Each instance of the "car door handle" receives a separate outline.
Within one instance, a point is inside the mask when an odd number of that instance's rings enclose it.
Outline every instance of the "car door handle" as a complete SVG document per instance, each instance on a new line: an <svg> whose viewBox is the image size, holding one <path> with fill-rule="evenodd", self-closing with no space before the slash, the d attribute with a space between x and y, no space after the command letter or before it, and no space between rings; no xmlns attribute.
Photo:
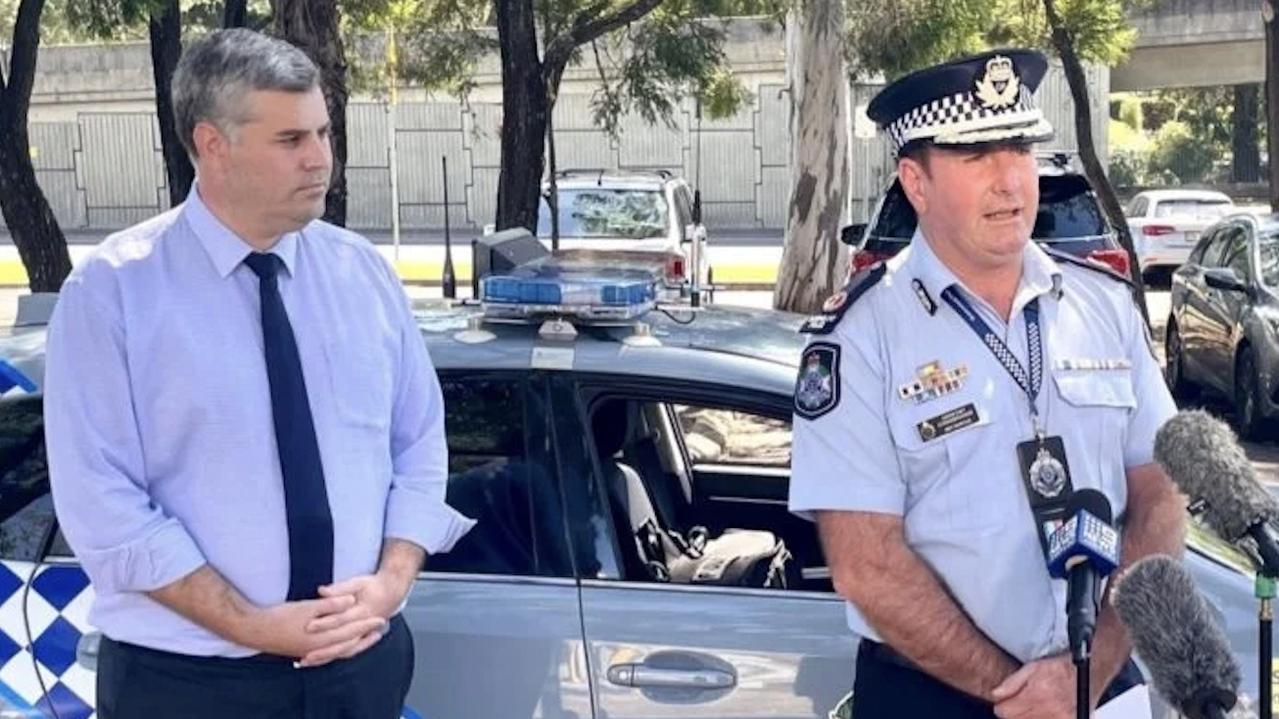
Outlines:
<svg viewBox="0 0 1279 719"><path fill-rule="evenodd" d="M730 688L735 685L735 678L732 673L716 669L669 669L650 667L640 663L613 664L609 668L607 674L609 681L615 685L639 688L665 688L719 690Z"/></svg>
<svg viewBox="0 0 1279 719"><path fill-rule="evenodd" d="M96 667L99 654L100 643L102 636L100 632L93 631L84 635L78 640L76 648L76 662L81 666L91 671L96 671Z"/></svg>

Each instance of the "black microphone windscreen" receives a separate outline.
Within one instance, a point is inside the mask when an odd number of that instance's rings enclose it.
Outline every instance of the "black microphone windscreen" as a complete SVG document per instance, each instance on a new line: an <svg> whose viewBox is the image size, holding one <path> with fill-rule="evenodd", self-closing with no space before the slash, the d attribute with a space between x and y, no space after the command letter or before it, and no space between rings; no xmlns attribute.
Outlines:
<svg viewBox="0 0 1279 719"><path fill-rule="evenodd" d="M1202 500L1205 505L1201 518L1211 529L1229 541L1236 541L1245 536L1251 526L1279 517L1279 504L1257 481L1253 468L1230 428L1222 421L1201 410L1180 411L1157 432L1154 451L1156 459L1180 490L1194 500Z"/></svg>
<svg viewBox="0 0 1279 719"><path fill-rule="evenodd" d="M1098 490L1090 488L1083 488L1072 493L1067 500L1066 511L1066 517L1072 517L1082 510L1090 513L1107 524L1111 524L1113 520L1113 512L1109 501L1105 495Z"/></svg>
<svg viewBox="0 0 1279 719"><path fill-rule="evenodd" d="M1228 697L1227 709L1238 692L1241 680L1239 667L1232 655L1224 634L1216 623L1189 574L1178 561L1164 555L1155 555L1136 562L1122 576L1113 592L1112 600L1118 614L1130 632L1135 650L1149 669L1154 687L1169 703L1181 710L1196 706L1207 697Z"/></svg>

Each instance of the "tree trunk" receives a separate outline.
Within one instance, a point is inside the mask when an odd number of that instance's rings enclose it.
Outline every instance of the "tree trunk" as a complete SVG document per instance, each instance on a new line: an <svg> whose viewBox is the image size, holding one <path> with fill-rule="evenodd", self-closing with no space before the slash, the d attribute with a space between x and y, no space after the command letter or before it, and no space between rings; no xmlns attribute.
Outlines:
<svg viewBox="0 0 1279 719"><path fill-rule="evenodd" d="M234 28L245 27L247 24L247 0L227 0L224 7L223 28Z"/></svg>
<svg viewBox="0 0 1279 719"><path fill-rule="evenodd" d="M544 146L550 103L538 51L533 0L495 0L497 25L501 54L503 92L503 112L496 224L498 230L520 227L536 232L541 182L544 169Z"/></svg>
<svg viewBox="0 0 1279 719"><path fill-rule="evenodd" d="M797 33L793 74L790 82L792 155L791 160L791 193L784 251L773 301L775 308L808 314L815 313L847 274L846 255L838 238L849 191L847 81L843 61L844 5L838 0L805 0L791 16L790 24Z"/></svg>
<svg viewBox="0 0 1279 719"><path fill-rule="evenodd" d="M339 30L339 15L335 0L273 0L274 31L277 36L290 42L304 50L320 69L322 86L327 102L331 125L331 138L333 150L333 178L326 200L325 221L345 227L347 210L347 188L345 169L347 157L346 112L348 93L346 86L347 67Z"/></svg>
<svg viewBox="0 0 1279 719"><path fill-rule="evenodd" d="M39 22L45 0L21 0L15 23L8 83L0 71L0 209L28 275L32 292L57 292L72 268L65 238L49 205L38 184L31 159L27 123L31 94L34 82L39 39Z"/></svg>
<svg viewBox="0 0 1279 719"><path fill-rule="evenodd" d="M1255 84L1234 86L1234 97L1232 139L1233 150L1232 169L1232 181L1242 183L1254 183L1260 181L1260 162L1258 133L1259 125L1259 87Z"/></svg>
<svg viewBox="0 0 1279 719"><path fill-rule="evenodd" d="M1279 38L1276 34L1276 14L1273 0L1262 0L1262 17L1265 29L1266 74L1265 87L1267 126L1268 170L1269 194L1272 207L1279 209Z"/></svg>
<svg viewBox="0 0 1279 719"><path fill-rule="evenodd" d="M171 80L181 54L181 18L178 0L167 0L161 14L151 16L149 24L150 44L159 128L171 206L176 206L185 200L194 178L194 169L189 157L178 136L173 111Z"/></svg>
<svg viewBox="0 0 1279 719"><path fill-rule="evenodd" d="M1150 323L1139 264L1127 220L1097 154L1092 132L1091 107L1084 69L1075 51L1073 40L1063 27L1055 6L1055 0L1043 0L1051 32L1052 42L1061 59L1072 97L1079 154L1089 183L1101 202L1102 208L1110 223L1118 234L1121 245L1128 255L1134 287L1134 298L1148 327Z"/></svg>

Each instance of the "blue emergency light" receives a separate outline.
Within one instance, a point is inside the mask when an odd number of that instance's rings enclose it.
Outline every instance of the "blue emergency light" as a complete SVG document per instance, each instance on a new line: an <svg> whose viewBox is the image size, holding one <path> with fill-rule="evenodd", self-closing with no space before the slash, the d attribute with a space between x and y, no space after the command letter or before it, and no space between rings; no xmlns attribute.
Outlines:
<svg viewBox="0 0 1279 719"><path fill-rule="evenodd" d="M661 277L651 272L603 267L588 269L565 266L552 257L527 263L507 274L486 276L481 281L481 296L486 315L499 318L529 318L543 316L559 316L600 321L628 321L655 308Z"/></svg>

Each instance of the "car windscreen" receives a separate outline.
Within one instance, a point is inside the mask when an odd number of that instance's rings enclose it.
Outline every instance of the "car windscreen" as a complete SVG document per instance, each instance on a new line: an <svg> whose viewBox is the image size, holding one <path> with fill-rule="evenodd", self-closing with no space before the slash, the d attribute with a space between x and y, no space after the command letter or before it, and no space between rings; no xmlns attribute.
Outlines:
<svg viewBox="0 0 1279 719"><path fill-rule="evenodd" d="M1036 240L1047 241L1101 236L1107 233L1107 226L1096 198L1090 191L1087 182L1082 176L1066 175L1062 176L1040 176L1040 202L1032 235Z"/></svg>
<svg viewBox="0 0 1279 719"><path fill-rule="evenodd" d="M559 236L565 238L603 238L644 239L666 236L668 229L668 205L663 192L659 190L629 189L598 188L559 190ZM548 204L544 197L539 208L538 235L542 237L551 236L551 224Z"/></svg>
<svg viewBox="0 0 1279 719"><path fill-rule="evenodd" d="M1155 206L1155 217L1162 218L1184 217L1207 220L1214 220L1222 217L1234 208L1229 200L1209 199L1197 200L1193 199L1162 200Z"/></svg>
<svg viewBox="0 0 1279 719"><path fill-rule="evenodd" d="M1272 288L1279 288L1279 230L1272 230L1260 238L1258 245L1260 265L1259 272L1263 284Z"/></svg>

